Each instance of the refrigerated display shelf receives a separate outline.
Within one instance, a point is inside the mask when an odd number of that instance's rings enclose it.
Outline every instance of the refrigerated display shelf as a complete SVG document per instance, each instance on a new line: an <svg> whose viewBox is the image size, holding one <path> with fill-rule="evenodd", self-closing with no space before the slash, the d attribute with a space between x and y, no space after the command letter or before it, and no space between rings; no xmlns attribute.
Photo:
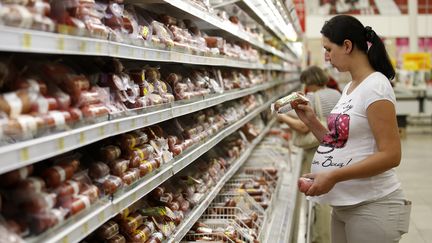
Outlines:
<svg viewBox="0 0 432 243"><path fill-rule="evenodd" d="M262 140L272 126L275 121L275 118L268 123L266 127L257 138L253 141L249 147L237 160L232 166L226 174L222 177L214 188L210 191L202 202L196 207L178 227L176 231L166 242L171 243L180 242L193 225L201 216L211 203L225 184L238 170L241 167L251 154L256 145Z"/></svg>
<svg viewBox="0 0 432 243"><path fill-rule="evenodd" d="M283 59L287 61L295 63L297 58L292 49L290 49L291 56L286 54L279 50L260 41L253 36L249 33L241 29L236 25L230 22L223 21L218 17L202 10L194 6L186 1L170 0L164 0L164 2L168 3L177 8L187 13L208 23L209 24L227 32L257 47ZM133 0L133 2L137 2L137 0Z"/></svg>
<svg viewBox="0 0 432 243"><path fill-rule="evenodd" d="M112 200L108 198L103 198L89 208L72 218L68 219L66 223L59 225L48 231L38 236L26 239L27 243L47 243L60 242L64 243L79 242L88 235L99 227L104 223L141 198L185 167L193 162L197 158L215 146L219 142L265 110L268 109L269 105L277 99L277 96L259 107L249 114L235 123L224 129L197 147L186 153L179 159L176 158L155 171L155 172L145 177L124 191L114 194ZM257 142L253 142L252 145L255 146Z"/></svg>
<svg viewBox="0 0 432 243"><path fill-rule="evenodd" d="M220 95L210 96L209 98L185 104L182 102L174 102L170 107L157 110L138 115L132 116L101 122L91 125L34 139L0 147L0 154L1 158L0 165L0 174L40 161L103 139L112 136L134 130L187 114L195 112L221 103L271 88L283 83L296 81L297 78L287 81L275 81L263 84L258 86L245 89L226 92Z"/></svg>
<svg viewBox="0 0 432 243"><path fill-rule="evenodd" d="M291 71L278 64L264 64L256 62L226 58L222 56L216 57L190 54L172 50L165 50L148 47L142 47L100 39L52 33L27 29L13 28L14 27L0 26L0 33L1 37L0 44L0 51L33 53L52 54L61 54L93 56L104 56L136 60L182 63L198 65L225 66L229 67L255 69L285 71Z"/></svg>

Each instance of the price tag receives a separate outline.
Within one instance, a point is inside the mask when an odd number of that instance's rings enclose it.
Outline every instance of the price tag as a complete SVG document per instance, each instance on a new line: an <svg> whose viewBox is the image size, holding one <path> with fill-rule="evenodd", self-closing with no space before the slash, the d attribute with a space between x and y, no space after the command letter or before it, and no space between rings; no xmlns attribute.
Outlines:
<svg viewBox="0 0 432 243"><path fill-rule="evenodd" d="M104 126L100 126L102 127L99 127L99 136L104 136L105 135L105 131Z"/></svg>
<svg viewBox="0 0 432 243"><path fill-rule="evenodd" d="M59 138L58 141L58 149L60 150L64 150L65 148L65 142L63 137L61 138Z"/></svg>
<svg viewBox="0 0 432 243"><path fill-rule="evenodd" d="M59 37L58 38L57 45L57 49L61 51L64 51L65 47L65 42L63 37L61 36Z"/></svg>
<svg viewBox="0 0 432 243"><path fill-rule="evenodd" d="M96 53L99 54L102 52L102 47L101 43L97 42L95 48Z"/></svg>
<svg viewBox="0 0 432 243"><path fill-rule="evenodd" d="M29 160L29 152L27 147L20 150L20 157L21 161L25 161Z"/></svg>
<svg viewBox="0 0 432 243"><path fill-rule="evenodd" d="M88 222L85 222L83 225L83 232L86 236L89 232L89 227Z"/></svg>
<svg viewBox="0 0 432 243"><path fill-rule="evenodd" d="M79 51L83 53L86 52L87 46L87 45L86 41L81 41L79 45Z"/></svg>
<svg viewBox="0 0 432 243"><path fill-rule="evenodd" d="M135 191L132 195L132 198L133 202L137 201L137 194Z"/></svg>
<svg viewBox="0 0 432 243"><path fill-rule="evenodd" d="M105 214L103 210L99 215L98 213L98 217L99 223L104 223L105 221Z"/></svg>
<svg viewBox="0 0 432 243"><path fill-rule="evenodd" d="M118 121L116 124L115 122L115 128L116 132L120 132L120 125Z"/></svg>
<svg viewBox="0 0 432 243"><path fill-rule="evenodd" d="M81 131L79 140L80 144L84 144L86 140L85 134L86 133L82 132Z"/></svg>
<svg viewBox="0 0 432 243"><path fill-rule="evenodd" d="M136 126L136 119L132 119L132 128L135 128Z"/></svg>
<svg viewBox="0 0 432 243"><path fill-rule="evenodd" d="M29 49L31 47L32 43L32 38L30 34L28 33L24 33L23 36L22 44L23 48Z"/></svg>

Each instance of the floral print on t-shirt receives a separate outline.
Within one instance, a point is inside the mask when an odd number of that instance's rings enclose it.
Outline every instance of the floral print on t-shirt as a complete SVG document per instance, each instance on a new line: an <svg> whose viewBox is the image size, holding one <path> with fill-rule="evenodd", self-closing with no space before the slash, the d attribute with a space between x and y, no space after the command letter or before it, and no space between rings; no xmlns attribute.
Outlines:
<svg viewBox="0 0 432 243"><path fill-rule="evenodd" d="M324 137L322 142L321 143L322 147L323 146L334 148L331 151L336 148L343 148L345 145L348 139L349 135L349 128L350 116L347 114L330 114L327 119L327 120L329 131Z"/></svg>

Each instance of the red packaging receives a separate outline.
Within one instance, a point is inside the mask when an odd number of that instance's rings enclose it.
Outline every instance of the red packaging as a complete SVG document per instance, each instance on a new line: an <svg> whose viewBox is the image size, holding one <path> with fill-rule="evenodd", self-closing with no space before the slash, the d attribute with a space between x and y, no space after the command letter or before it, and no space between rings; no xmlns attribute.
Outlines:
<svg viewBox="0 0 432 243"><path fill-rule="evenodd" d="M46 211L52 208L53 208L56 203L56 201L57 195L53 193L50 194L46 193L31 193L26 195L28 197L24 198L23 197L23 201L19 203L21 210L22 208L25 212L32 213L37 213Z"/></svg>
<svg viewBox="0 0 432 243"><path fill-rule="evenodd" d="M102 162L98 161L90 164L88 171L88 174L90 178L94 180L97 179L107 176L109 174L110 170L109 166Z"/></svg>
<svg viewBox="0 0 432 243"><path fill-rule="evenodd" d="M82 106L87 106L99 103L100 101L100 94L96 91L89 91L85 90L87 91L82 91L80 96L78 102L77 106L81 107Z"/></svg>
<svg viewBox="0 0 432 243"><path fill-rule="evenodd" d="M39 96L32 102L31 107L31 112L42 114L44 114L48 112L49 111L58 109L58 107L57 100L53 97L49 97Z"/></svg>
<svg viewBox="0 0 432 243"><path fill-rule="evenodd" d="M61 203L61 207L69 210L70 215L74 215L81 211L90 207L91 205L90 199L88 196L82 195L78 195L68 198L62 202Z"/></svg>
<svg viewBox="0 0 432 243"><path fill-rule="evenodd" d="M49 168L45 170L42 174L42 178L44 178L46 182L47 186L53 188L58 186L63 182L70 179L73 175L75 171L75 167L71 164L60 164Z"/></svg>
<svg viewBox="0 0 432 243"><path fill-rule="evenodd" d="M17 183L25 179L30 175L32 174L33 170L33 165L28 165L30 166L23 167L19 169L5 173L5 174L0 175L0 185L6 187L8 187Z"/></svg>
<svg viewBox="0 0 432 243"><path fill-rule="evenodd" d="M134 168L125 172L123 176L121 177L124 183L128 185L130 185L136 181L140 178L140 170L135 168Z"/></svg>
<svg viewBox="0 0 432 243"><path fill-rule="evenodd" d="M75 195L76 195L82 190L83 186L83 184L79 182L71 180L68 180L63 183L58 187L55 189L55 193L57 194L59 198L69 197Z"/></svg>
<svg viewBox="0 0 432 243"><path fill-rule="evenodd" d="M103 104L90 104L92 105L87 105L81 108L82 114L83 112L84 117L89 118L94 118L104 116L109 114L109 109Z"/></svg>

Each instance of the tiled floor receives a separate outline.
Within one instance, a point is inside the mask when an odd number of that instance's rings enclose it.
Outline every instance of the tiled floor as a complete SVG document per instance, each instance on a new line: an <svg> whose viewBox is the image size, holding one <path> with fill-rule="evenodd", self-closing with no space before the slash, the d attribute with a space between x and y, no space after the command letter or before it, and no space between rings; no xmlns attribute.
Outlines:
<svg viewBox="0 0 432 243"><path fill-rule="evenodd" d="M397 174L402 182L402 186L407 197L413 202L411 216L409 233L403 236L400 243L432 243L432 126L417 128L408 128L407 137L402 140L402 150L403 156L401 164L397 169Z"/></svg>

